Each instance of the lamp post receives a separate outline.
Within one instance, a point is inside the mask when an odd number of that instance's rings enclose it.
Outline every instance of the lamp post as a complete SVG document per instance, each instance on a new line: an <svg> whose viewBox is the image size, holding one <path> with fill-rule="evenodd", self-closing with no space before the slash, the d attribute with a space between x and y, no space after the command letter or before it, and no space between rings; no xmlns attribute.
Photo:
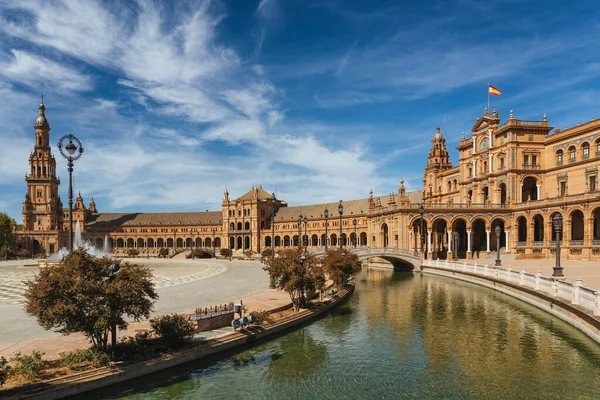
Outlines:
<svg viewBox="0 0 600 400"><path fill-rule="evenodd" d="M553 277L560 278L564 277L563 272L563 268L561 267L560 256L560 247L562 224L562 215L557 212L552 219L553 224L556 234L556 259L555 266L553 270Z"/></svg>
<svg viewBox="0 0 600 400"><path fill-rule="evenodd" d="M69 207L69 233L68 248L69 252L73 252L73 217L72 213L73 207L73 198L72 177L74 162L82 156L84 150L78 138L71 134L63 136L59 139L58 146L61 155L68 161L69 183L68 203ZM63 143L67 140L69 140L65 147Z"/></svg>
<svg viewBox="0 0 600 400"><path fill-rule="evenodd" d="M111 342L112 360L115 361L115 350L117 342L117 331L115 317L114 315L111 315ZM115 278L117 273L120 269L120 266L117 264L111 264L108 269L109 274L108 279L109 284L111 285Z"/></svg>
<svg viewBox="0 0 600 400"><path fill-rule="evenodd" d="M327 208L324 210L325 224L325 252L327 252L328 244L328 239L329 241L328 234L328 222L329 212Z"/></svg>
<svg viewBox="0 0 600 400"><path fill-rule="evenodd" d="M459 234L458 232L454 232L453 234L454 244L454 248L453 259L456 261L458 261L458 252L459 238Z"/></svg>
<svg viewBox="0 0 600 400"><path fill-rule="evenodd" d="M343 209L342 200L340 200L338 207L338 212L340 216L340 232L339 243L340 251L342 248L342 221Z"/></svg>
<svg viewBox="0 0 600 400"><path fill-rule="evenodd" d="M353 244L356 249L357 245L357 219L355 219L353 220L354 232L355 236L354 237L354 242Z"/></svg>
<svg viewBox="0 0 600 400"><path fill-rule="evenodd" d="M232 261L232 253L233 249L231 241L231 237L232 236L228 235L229 249L229 261Z"/></svg>
<svg viewBox="0 0 600 400"><path fill-rule="evenodd" d="M272 231L271 244L271 248L272 252L271 253L271 257L274 257L275 234L275 210L276 198L274 192L273 192L271 197L272 207L272 214L271 223Z"/></svg>
<svg viewBox="0 0 600 400"><path fill-rule="evenodd" d="M303 216L300 214L298 218L298 241L297 245L300 247L302 245L301 242L301 227L303 220Z"/></svg>
<svg viewBox="0 0 600 400"><path fill-rule="evenodd" d="M211 227L212 235L212 240L213 254L213 258L216 258L216 252L215 247L216 249L215 242L215 236L217 228L213 227L212 229Z"/></svg>
<svg viewBox="0 0 600 400"><path fill-rule="evenodd" d="M500 265L501 267L500 250L500 242L501 228L498 224L495 228L496 239L497 245L497 256L495 266L499 267Z"/></svg>
<svg viewBox="0 0 600 400"><path fill-rule="evenodd" d="M420 252L423 253L424 251L424 245L425 241L424 232L424 206L422 202L419 207L420 219Z"/></svg>
<svg viewBox="0 0 600 400"><path fill-rule="evenodd" d="M308 247L308 243L307 228L307 224L308 220L306 214L303 219L304 227L304 234L303 240L304 246ZM306 238L305 240L304 238L305 236Z"/></svg>
<svg viewBox="0 0 600 400"><path fill-rule="evenodd" d="M194 253L193 249L194 241L194 231L190 232L190 238L191 240L190 245L190 249L192 261L194 258Z"/></svg>

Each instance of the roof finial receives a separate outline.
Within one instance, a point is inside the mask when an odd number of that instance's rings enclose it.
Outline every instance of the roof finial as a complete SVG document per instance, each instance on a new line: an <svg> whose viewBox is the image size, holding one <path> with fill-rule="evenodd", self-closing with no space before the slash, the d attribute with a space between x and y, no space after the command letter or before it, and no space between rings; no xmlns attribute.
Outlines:
<svg viewBox="0 0 600 400"><path fill-rule="evenodd" d="M543 116L543 121L547 121L547 116L545 112Z"/></svg>
<svg viewBox="0 0 600 400"><path fill-rule="evenodd" d="M514 111L512 110L510 110L510 114L509 119L512 119L510 120L514 119Z"/></svg>
<svg viewBox="0 0 600 400"><path fill-rule="evenodd" d="M461 140L466 140L465 132L463 131L462 133Z"/></svg>
<svg viewBox="0 0 600 400"><path fill-rule="evenodd" d="M41 105L45 104L44 103L43 98L44 94L43 96L43 91L41 91Z"/></svg>

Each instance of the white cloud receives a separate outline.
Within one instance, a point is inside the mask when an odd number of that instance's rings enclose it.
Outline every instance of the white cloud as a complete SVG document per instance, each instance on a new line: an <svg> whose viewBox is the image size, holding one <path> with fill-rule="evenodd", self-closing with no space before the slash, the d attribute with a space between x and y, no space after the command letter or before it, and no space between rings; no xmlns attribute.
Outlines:
<svg viewBox="0 0 600 400"><path fill-rule="evenodd" d="M0 63L0 74L12 81L24 84L38 90L41 89L49 89L69 91L82 91L91 89L91 83L89 78L73 69L59 64L46 58L23 51L11 49L12 59L7 62Z"/></svg>

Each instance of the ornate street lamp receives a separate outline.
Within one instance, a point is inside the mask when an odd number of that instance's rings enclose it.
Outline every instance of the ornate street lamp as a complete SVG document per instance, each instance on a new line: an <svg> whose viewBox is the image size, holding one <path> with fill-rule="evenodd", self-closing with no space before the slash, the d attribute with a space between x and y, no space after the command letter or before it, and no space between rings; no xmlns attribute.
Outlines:
<svg viewBox="0 0 600 400"><path fill-rule="evenodd" d="M300 214L298 218L298 240L297 244L300 248L301 244L302 246L301 241L301 227L303 220L303 216Z"/></svg>
<svg viewBox="0 0 600 400"><path fill-rule="evenodd" d="M338 207L338 212L340 216L340 236L338 240L339 242L340 251L342 248L342 221L343 209L342 200L340 200Z"/></svg>
<svg viewBox="0 0 600 400"><path fill-rule="evenodd" d="M353 242L355 249L357 246L357 219L355 219L353 220L354 232L355 236L354 237L354 244Z"/></svg>
<svg viewBox="0 0 600 400"><path fill-rule="evenodd" d="M84 150L78 138L70 134L64 136L59 139L58 146L61 155L68 161L69 183L68 203L69 207L69 233L68 248L69 252L73 252L73 214L72 216L73 204L72 175L73 171L74 161L78 160L82 155ZM68 139L68 143L64 147L63 143Z"/></svg>
<svg viewBox="0 0 600 400"><path fill-rule="evenodd" d="M213 258L216 258L215 245L215 234L217 229L218 228L214 227L212 229L211 227L212 235L212 240L213 254Z"/></svg>
<svg viewBox="0 0 600 400"><path fill-rule="evenodd" d="M422 254L424 251L425 236L424 235L424 206L422 202L419 207L420 219L420 250Z"/></svg>
<svg viewBox="0 0 600 400"><path fill-rule="evenodd" d="M272 253L271 251L271 256L274 257L275 236L275 210L276 198L274 192L273 192L271 197L272 207L272 215L271 222L272 232L271 243L271 247Z"/></svg>
<svg viewBox="0 0 600 400"><path fill-rule="evenodd" d="M308 220L306 214L303 219L304 227L304 235L306 238L305 240L303 236L303 240L304 246L308 247L308 243L307 228L307 224Z"/></svg>
<svg viewBox="0 0 600 400"><path fill-rule="evenodd" d="M455 261L458 261L458 254L459 238L459 234L458 232L454 232L453 234L454 238L454 252L453 257Z"/></svg>
<svg viewBox="0 0 600 400"><path fill-rule="evenodd" d="M497 243L497 256L495 265L498 267L501 266L500 253L500 242L501 228L498 224L495 228L496 239Z"/></svg>
<svg viewBox="0 0 600 400"><path fill-rule="evenodd" d="M560 247L562 224L563 219L561 214L557 213L552 219L553 224L556 234L556 257L555 266L553 270L553 277L560 278L564 277L563 272L563 268L561 267L560 256Z"/></svg>
<svg viewBox="0 0 600 400"><path fill-rule="evenodd" d="M328 245L328 239L329 241L328 234L328 222L329 212L327 208L324 210L325 224L325 251L327 251Z"/></svg>
<svg viewBox="0 0 600 400"><path fill-rule="evenodd" d="M111 315L112 320L111 323L111 342L112 360L115 361L115 350L117 343L117 329L116 325L115 316ZM111 264L108 269L109 274L108 281L111 285L121 267L117 264Z"/></svg>

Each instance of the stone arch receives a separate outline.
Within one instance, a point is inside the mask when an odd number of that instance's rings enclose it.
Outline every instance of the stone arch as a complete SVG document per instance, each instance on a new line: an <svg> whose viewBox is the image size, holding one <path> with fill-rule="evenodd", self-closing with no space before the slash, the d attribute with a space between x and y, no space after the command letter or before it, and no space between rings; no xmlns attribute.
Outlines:
<svg viewBox="0 0 600 400"><path fill-rule="evenodd" d="M490 223L491 228L490 237L490 250L494 251L498 251L498 238L500 241L500 248L506 248L506 237L505 232L506 226L506 222L503 218L499 217L494 217ZM500 228L500 235L496 237L496 228L498 225Z"/></svg>
<svg viewBox="0 0 600 400"><path fill-rule="evenodd" d="M311 246L318 246L318 235L314 234L311 237Z"/></svg>
<svg viewBox="0 0 600 400"><path fill-rule="evenodd" d="M453 234L458 232L458 248L454 250L459 258L466 258L466 253L468 249L467 224L467 220L462 217L455 217L451 222L449 226L451 226Z"/></svg>
<svg viewBox="0 0 600 400"><path fill-rule="evenodd" d="M265 236L264 242L264 246L267 247L271 247L272 245L272 241L271 236Z"/></svg>
<svg viewBox="0 0 600 400"><path fill-rule="evenodd" d="M153 238L149 238L147 241L147 247L150 248L154 248L155 246L155 242Z"/></svg>
<svg viewBox="0 0 600 400"><path fill-rule="evenodd" d="M519 216L516 221L517 223L517 241L522 243L524 245L527 240L527 219L523 216Z"/></svg>
<svg viewBox="0 0 600 400"><path fill-rule="evenodd" d="M576 210L571 211L570 215L571 227L571 236L570 240L575 241L581 241L577 244L583 245L584 235L585 232L584 215L582 211L578 209L574 209Z"/></svg>
<svg viewBox="0 0 600 400"><path fill-rule="evenodd" d="M116 242L117 244L117 248L123 248L124 246L124 240L122 238L118 238Z"/></svg>
<svg viewBox="0 0 600 400"><path fill-rule="evenodd" d="M221 248L221 238L217 237L214 240L213 247L220 248Z"/></svg>
<svg viewBox="0 0 600 400"><path fill-rule="evenodd" d="M192 238L190 237L191 238L186 238L185 245L186 248L191 248L192 246Z"/></svg>
<svg viewBox="0 0 600 400"><path fill-rule="evenodd" d="M558 149L555 154L556 161L557 165L562 165L564 161L564 153L562 149Z"/></svg>
<svg viewBox="0 0 600 400"><path fill-rule="evenodd" d="M128 248L132 248L135 247L135 243L133 238L128 238L126 243L127 243L126 247Z"/></svg>
<svg viewBox="0 0 600 400"><path fill-rule="evenodd" d="M332 233L330 236L330 245L332 246L336 246L338 245L337 236L335 233Z"/></svg>
<svg viewBox="0 0 600 400"><path fill-rule="evenodd" d="M177 248L182 248L184 243L182 238L177 238L176 243Z"/></svg>
<svg viewBox="0 0 600 400"><path fill-rule="evenodd" d="M473 251L479 254L479 252L487 250L487 234L486 230L487 224L485 219L481 217L476 217L471 221L472 231L472 241L471 239L472 251Z"/></svg>
<svg viewBox="0 0 600 400"><path fill-rule="evenodd" d="M389 247L389 229L387 223L383 223L380 227L380 236L381 242L383 245L383 247Z"/></svg>
<svg viewBox="0 0 600 400"><path fill-rule="evenodd" d="M429 250L433 252L433 258L445 259L449 250L447 247L449 230L449 223L445 217L438 216L433 219L431 225L431 242L432 248Z"/></svg>
<svg viewBox="0 0 600 400"><path fill-rule="evenodd" d="M502 205L506 205L507 197L507 188L506 183L502 181L498 184L499 196L500 194L499 203Z"/></svg>
<svg viewBox="0 0 600 400"><path fill-rule="evenodd" d="M236 249L242 249L243 245L243 240L242 236L237 236L237 245Z"/></svg>
<svg viewBox="0 0 600 400"><path fill-rule="evenodd" d="M582 159L586 159L589 158L590 154L590 143L586 140L584 140L581 144L580 146L581 150Z"/></svg>
<svg viewBox="0 0 600 400"><path fill-rule="evenodd" d="M173 248L174 242L172 238L168 238L167 241L167 247L169 248Z"/></svg>
<svg viewBox="0 0 600 400"><path fill-rule="evenodd" d="M290 245L290 237L287 235L285 235L283 239L283 246L285 247L289 247Z"/></svg>
<svg viewBox="0 0 600 400"><path fill-rule="evenodd" d="M204 243L204 247L208 248L212 247L212 239L208 237L208 238L205 239Z"/></svg>
<svg viewBox="0 0 600 400"><path fill-rule="evenodd" d="M367 246L367 233L365 232L361 232L359 235L359 241L360 239L359 245L362 246Z"/></svg>
<svg viewBox="0 0 600 400"><path fill-rule="evenodd" d="M235 248L235 238L234 236L230 236L229 239L229 247L232 252Z"/></svg>
<svg viewBox="0 0 600 400"><path fill-rule="evenodd" d="M274 246L276 247L280 247L281 245L281 240L280 236L275 236L274 242Z"/></svg>
<svg viewBox="0 0 600 400"><path fill-rule="evenodd" d="M531 175L526 177L522 180L521 197L521 202L525 202L529 200L538 200L538 192L539 190L538 177Z"/></svg>
<svg viewBox="0 0 600 400"><path fill-rule="evenodd" d="M235 230L235 226L234 222L231 222L229 226L230 228L230 230Z"/></svg>
<svg viewBox="0 0 600 400"><path fill-rule="evenodd" d="M469 189L467 192L467 200L468 202L472 202L472 196L473 192L472 189Z"/></svg>
<svg viewBox="0 0 600 400"><path fill-rule="evenodd" d="M162 238L158 238L156 241L156 247L161 248L165 247L164 244L164 239Z"/></svg>
<svg viewBox="0 0 600 400"><path fill-rule="evenodd" d="M534 229L533 235L534 247L536 244L535 242L539 243L541 242L543 246L544 238L544 219L542 215L540 214L536 214L533 218Z"/></svg>
<svg viewBox="0 0 600 400"><path fill-rule="evenodd" d="M301 244L300 241L300 237L297 235L293 235L292 240L293 246L299 246Z"/></svg>
<svg viewBox="0 0 600 400"><path fill-rule="evenodd" d="M195 247L199 247L197 248L204 247L210 247L210 245L206 246L204 246L202 245L206 243L204 242L203 244L202 238L198 237L195 241ZM211 239L206 239L209 240Z"/></svg>
<svg viewBox="0 0 600 400"><path fill-rule="evenodd" d="M245 222L244 227L245 230L250 230L250 222L246 221L248 222Z"/></svg>
<svg viewBox="0 0 600 400"><path fill-rule="evenodd" d="M427 240L427 232L429 224L426 218L422 218L422 224L423 230L421 233L421 218L419 214L418 216L413 219L410 225L413 233L413 241L412 246L415 251L420 251L422 243L423 252L427 252L428 241Z"/></svg>
<svg viewBox="0 0 600 400"><path fill-rule="evenodd" d="M321 246L325 246L325 245L327 238L325 234L322 234L320 238L321 240Z"/></svg>
<svg viewBox="0 0 600 400"><path fill-rule="evenodd" d="M489 190L488 186L483 186L481 189L481 193L482 203L487 203L489 200Z"/></svg>
<svg viewBox="0 0 600 400"><path fill-rule="evenodd" d="M244 239L244 249L250 249L251 245L250 244L250 236L245 236Z"/></svg>
<svg viewBox="0 0 600 400"><path fill-rule="evenodd" d="M593 220L593 226L592 241L596 241L600 240L600 207L596 207L592 212L591 216Z"/></svg>
<svg viewBox="0 0 600 400"><path fill-rule="evenodd" d="M242 222L238 222L237 225L237 230L241 231L242 229Z"/></svg>

